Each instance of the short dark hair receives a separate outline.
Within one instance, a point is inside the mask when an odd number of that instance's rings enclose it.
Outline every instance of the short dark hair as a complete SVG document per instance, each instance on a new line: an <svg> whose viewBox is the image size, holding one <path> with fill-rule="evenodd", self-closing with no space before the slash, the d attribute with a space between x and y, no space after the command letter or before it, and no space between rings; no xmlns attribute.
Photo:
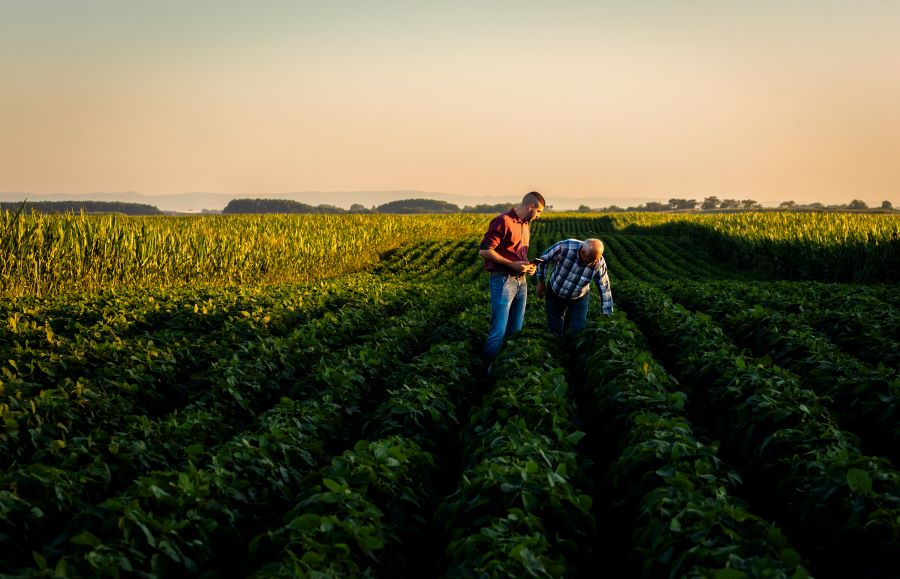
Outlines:
<svg viewBox="0 0 900 579"><path fill-rule="evenodd" d="M523 197L522 202L524 204L538 204L545 207L546 203L544 198L539 192L533 191L528 193Z"/></svg>

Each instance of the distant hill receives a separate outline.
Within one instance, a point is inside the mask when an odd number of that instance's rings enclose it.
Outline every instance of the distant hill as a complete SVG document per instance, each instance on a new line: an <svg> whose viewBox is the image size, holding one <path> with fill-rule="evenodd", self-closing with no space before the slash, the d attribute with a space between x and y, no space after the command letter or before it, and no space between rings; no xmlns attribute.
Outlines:
<svg viewBox="0 0 900 579"><path fill-rule="evenodd" d="M22 211L27 214L33 212L54 214L61 213L116 213L128 215L163 215L162 211L154 206L146 204L112 201L27 201L23 202L0 202L0 210L11 212Z"/></svg>

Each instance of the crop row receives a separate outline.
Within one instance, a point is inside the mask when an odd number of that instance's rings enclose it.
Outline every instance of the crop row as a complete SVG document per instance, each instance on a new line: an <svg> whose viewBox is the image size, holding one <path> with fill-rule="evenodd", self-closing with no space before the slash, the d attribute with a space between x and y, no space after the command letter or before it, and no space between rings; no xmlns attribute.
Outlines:
<svg viewBox="0 0 900 579"><path fill-rule="evenodd" d="M564 214L543 216L535 230L558 238L587 236L604 237L610 234L620 233L683 239L693 250L703 254L710 254L738 269L755 272L766 277L777 276L786 278L826 281L868 281L895 282L900 268L900 219L895 215L764 213L712 214L696 215L648 213L618 213L602 216Z"/></svg>
<svg viewBox="0 0 900 579"><path fill-rule="evenodd" d="M134 427L133 416L164 417L190 407L221 414L224 421L242 423L241 416L264 407L277 394L279 371L283 380L290 380L290 373L308 364L329 347L339 346L361 331L377 327L385 316L400 311L418 291L403 285L382 286L378 292L371 295L338 291L339 298L325 301L330 305L353 305L335 314L316 315L321 308L314 308L305 315L290 315L289 322L275 330L268 316L256 321L246 310L222 316L214 331L164 329L129 335L131 326L122 329L123 337L108 327L46 342L27 339L9 351L0 412L5 424L0 443L4 465L40 461L53 465L64 461L69 439L91 437L93 444L105 447L110 435ZM206 317L202 309L179 318ZM54 324L52 318L33 325L45 328ZM282 368L277 371L270 364L277 359Z"/></svg>
<svg viewBox="0 0 900 579"><path fill-rule="evenodd" d="M249 546L251 556L261 561L269 560L253 572L257 575L294 577L319 574L357 576L373 574L399 576L413 574L415 569L428 564L433 546L429 543L431 516L437 497L441 465L434 453L447 447L459 426L458 410L470 398L480 360L470 332L471 316L463 314L446 326L452 336L464 339L437 343L410 363L398 369L387 382L390 386L383 401L369 417L366 430L372 440L361 440L327 465L308 475L281 524L256 537Z"/></svg>
<svg viewBox="0 0 900 579"><path fill-rule="evenodd" d="M742 354L707 317L693 314L675 304L659 290L646 286L620 284L617 297L651 340L654 349L663 353L663 361L676 373L695 405L692 411L700 415L722 441L724 454L742 467L754 496L749 500L766 516L772 516L797 542L798 547L816 564L837 574L872 575L886 569L899 570L897 544L900 539L900 476L886 459L862 455L856 437L840 429L820 398L801 384L793 374Z"/></svg>
<svg viewBox="0 0 900 579"><path fill-rule="evenodd" d="M492 365L493 386L470 414L469 422L462 435L464 468L458 488L441 503L435 515L436 525L447 539L443 560L444 575L452 577L489 576L570 576L582 569L590 558L594 522L590 514L591 503L589 481L585 478L575 446L583 434L574 425L574 408L568 397L568 387L555 345L543 332L526 331L507 343Z"/></svg>
<svg viewBox="0 0 900 579"><path fill-rule="evenodd" d="M396 274L405 279L417 278L441 282L457 282L462 281L468 284L479 279L483 272L477 253L479 239L468 236L462 239L454 241L436 241L407 245L383 257L382 265L378 267L379 272Z"/></svg>
<svg viewBox="0 0 900 579"><path fill-rule="evenodd" d="M234 541L247 541L246 532L263 528L275 514L281 514L308 485L306 476L334 446L352 438L372 402L382 396L387 377L396 374L396 365L409 356L458 302L457 298L439 300L424 291L419 306L393 318L393 324L376 329L371 335L356 335L356 344L346 349L321 352L318 362L311 365L307 376L284 389L282 403L259 417L256 428L236 434L233 439L208 456L201 448L186 448L191 460L180 470L164 470L139 476L124 493L97 501L98 489L53 503L50 496L45 509L62 508L56 515L66 527L53 526L37 528L33 525L47 525L43 512L17 492L5 518L9 534L16 531L29 539L19 542L21 557L10 557L5 564L21 564L30 548L41 551L40 564L65 566L74 574L111 574L115 568L126 572L192 572L213 566L233 564ZM83 513L68 520L64 513Z"/></svg>
<svg viewBox="0 0 900 579"><path fill-rule="evenodd" d="M710 294L731 295L750 304L763 306L776 312L784 312L786 323L811 329L826 336L839 348L873 366L883 365L896 370L900 365L900 343L897 339L900 328L900 319L895 308L887 301L880 286L854 284L844 285L809 282L770 282L726 280L743 274L713 265L695 268L689 276L672 262L650 251L651 237L613 235L605 236L608 249L605 256L610 266L610 274L614 281L633 279L667 287L671 284L694 279L703 280L703 285Z"/></svg>
<svg viewBox="0 0 900 579"><path fill-rule="evenodd" d="M734 266L772 273L788 278L827 281L896 281L900 265L900 218L895 215L870 215L827 213L785 213L781 212L689 215L649 213L621 213L598 217L557 216L562 230L574 229L580 219L590 219L600 231L644 234L654 236L684 237L697 247L705 248Z"/></svg>
<svg viewBox="0 0 900 579"><path fill-rule="evenodd" d="M598 460L604 473L608 499L625 529L632 529L630 539L617 538L630 553L627 575L655 577L671 576L708 576L730 572L772 577L801 577L806 574L797 551L790 546L779 528L748 511L746 504L735 497L734 488L741 484L741 476L717 458L717 444L704 443L694 432L685 413L686 396L662 366L648 352L636 327L619 313L600 324L593 324L577 337L574 355L577 361L579 398L584 401L582 412L603 457Z"/></svg>
<svg viewBox="0 0 900 579"><path fill-rule="evenodd" d="M634 280L648 282L658 282L658 277L648 270L647 266L628 251L622 242L622 236L611 236L605 240L606 250L603 257L607 261L610 277L614 280Z"/></svg>
<svg viewBox="0 0 900 579"><path fill-rule="evenodd" d="M873 368L840 351L830 342L792 316L787 316L758 305L752 306L727 294L706 290L702 285L674 283L668 286L668 293L687 307L709 313L737 344L751 348L757 357L768 356L778 365L798 375L803 383L820 396L841 425L862 436L868 447L900 464L900 381L895 372L881 365Z"/></svg>
<svg viewBox="0 0 900 579"><path fill-rule="evenodd" d="M890 304L877 286L846 285L787 282L761 284L717 282L710 290L730 295L749 303L763 306L774 311L783 312L791 322L809 326L826 335L838 346L863 360L876 365L881 363L896 369L900 368L900 309Z"/></svg>

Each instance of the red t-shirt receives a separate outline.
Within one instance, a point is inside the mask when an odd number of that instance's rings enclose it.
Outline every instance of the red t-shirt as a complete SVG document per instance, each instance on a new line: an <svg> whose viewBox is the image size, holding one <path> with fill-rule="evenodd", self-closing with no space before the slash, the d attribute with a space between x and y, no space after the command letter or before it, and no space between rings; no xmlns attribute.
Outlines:
<svg viewBox="0 0 900 579"><path fill-rule="evenodd" d="M512 261L527 261L527 254L530 238L530 227L528 223L519 219L513 208L507 212L499 215L492 219L480 245L480 249L492 249L502 256ZM514 273L513 271L485 258L484 263L485 270L493 272Z"/></svg>

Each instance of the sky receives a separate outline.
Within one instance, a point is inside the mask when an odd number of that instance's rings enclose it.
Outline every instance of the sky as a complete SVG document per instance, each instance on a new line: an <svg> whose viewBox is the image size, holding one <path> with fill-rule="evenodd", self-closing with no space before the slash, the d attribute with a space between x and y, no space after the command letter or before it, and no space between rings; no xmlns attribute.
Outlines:
<svg viewBox="0 0 900 579"><path fill-rule="evenodd" d="M518 197L530 190L565 198L750 198L768 205L783 201L837 203L900 200L900 0L699 0L614 2L599 0L350 0L257 2L225 0L0 0L0 192L49 193L137 192L154 195L200 191L266 197L297 191L429 191L461 195Z"/></svg>

